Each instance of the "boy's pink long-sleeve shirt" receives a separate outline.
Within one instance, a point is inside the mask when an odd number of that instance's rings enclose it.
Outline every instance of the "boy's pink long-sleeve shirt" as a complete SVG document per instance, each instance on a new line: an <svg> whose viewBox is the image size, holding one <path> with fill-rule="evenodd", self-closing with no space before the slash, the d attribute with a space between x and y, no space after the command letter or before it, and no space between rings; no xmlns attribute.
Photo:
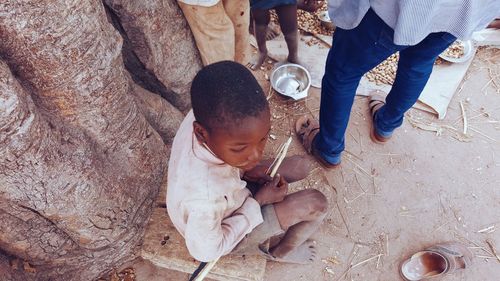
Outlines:
<svg viewBox="0 0 500 281"><path fill-rule="evenodd" d="M186 240L187 247L191 255L199 261L208 262L228 253L249 233L258 225L263 222L260 206L257 201L253 199L250 192L246 187L246 182L240 179L240 169L228 165L214 155L199 143L193 133L193 122L195 118L191 110L182 123L174 139L168 169L167 206L168 214L176 228Z"/></svg>

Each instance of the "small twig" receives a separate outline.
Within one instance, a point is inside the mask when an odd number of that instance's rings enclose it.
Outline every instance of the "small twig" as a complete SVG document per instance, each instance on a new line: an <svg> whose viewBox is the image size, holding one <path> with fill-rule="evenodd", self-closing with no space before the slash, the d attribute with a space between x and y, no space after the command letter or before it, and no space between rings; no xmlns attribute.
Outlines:
<svg viewBox="0 0 500 281"><path fill-rule="evenodd" d="M484 228L476 232L479 233L485 233L485 232L489 233L494 231L495 229L495 225L491 225L491 226Z"/></svg>
<svg viewBox="0 0 500 281"><path fill-rule="evenodd" d="M350 267L350 269L356 268L357 267L366 263L383 255L384 254L379 254L377 255L372 257L358 263Z"/></svg>
<svg viewBox="0 0 500 281"><path fill-rule="evenodd" d="M363 159L359 156L350 151L346 149L345 152L349 154L351 156L355 158L360 161L363 161Z"/></svg>
<svg viewBox="0 0 500 281"><path fill-rule="evenodd" d="M270 83L268 94L267 98L266 98L268 102L272 96L273 92L274 92L272 88L272 83Z"/></svg>
<svg viewBox="0 0 500 281"><path fill-rule="evenodd" d="M488 251L488 250L477 243L456 232L457 231L454 231L455 235L457 235L461 237L463 239L467 241L477 247L477 249L481 249L482 250L486 253L492 256L493 258L494 254L492 252Z"/></svg>
<svg viewBox="0 0 500 281"><path fill-rule="evenodd" d="M355 138L353 134L349 132L349 134L353 139L355 142L359 144L358 140Z"/></svg>
<svg viewBox="0 0 500 281"><path fill-rule="evenodd" d="M377 270L379 268L380 258L381 260L381 256L380 254L377 260L376 267Z"/></svg>
<svg viewBox="0 0 500 281"><path fill-rule="evenodd" d="M358 263L349 267L337 280L337 281L341 279L346 275L353 269L366 263L372 260L379 258L381 256L383 256L383 254L379 254L377 255L372 257Z"/></svg>
<svg viewBox="0 0 500 281"><path fill-rule="evenodd" d="M196 271L193 274L193 276L191 276L190 280L197 281L202 281L207 276L210 271L215 265L219 259L219 258L216 259L208 263L206 263L206 264L197 275L195 275Z"/></svg>
<svg viewBox="0 0 500 281"><path fill-rule="evenodd" d="M349 157L346 157L346 159L356 166L356 167L366 175L371 178L372 177L374 176L369 173L362 167L354 161Z"/></svg>
<svg viewBox="0 0 500 281"><path fill-rule="evenodd" d="M362 196L366 194L366 192L363 192L359 194L353 198L354 199L348 200L345 196L344 199L345 203L348 204L352 203L353 202Z"/></svg>
<svg viewBox="0 0 500 281"><path fill-rule="evenodd" d="M488 256L480 255L476 255L474 256L478 258L491 259L496 259L496 257Z"/></svg>
<svg viewBox="0 0 500 281"><path fill-rule="evenodd" d="M351 237L351 233L345 218L341 210L340 211L340 207L338 203L338 200L336 200L336 204L338 209L343 222L345 226L348 233L349 237Z"/></svg>
<svg viewBox="0 0 500 281"><path fill-rule="evenodd" d="M358 178L356 173L355 174L354 173L355 179L359 186L361 190L365 193L367 192L362 186Z"/></svg>
<svg viewBox="0 0 500 281"><path fill-rule="evenodd" d="M481 88L480 92L482 92L492 83L494 79L492 78Z"/></svg>
<svg viewBox="0 0 500 281"><path fill-rule="evenodd" d="M463 134L466 135L467 133L468 123L466 114L464 106L462 101L460 101L460 105L462 114L463 122Z"/></svg>
<svg viewBox="0 0 500 281"><path fill-rule="evenodd" d="M358 133L359 139L359 143L361 151L363 151L363 143L361 134L359 130L358 129L357 127L356 129Z"/></svg>
<svg viewBox="0 0 500 281"><path fill-rule="evenodd" d="M496 251L495 247L494 246L493 241L492 241L489 239L487 239L486 242L490 248L493 254L496 258L498 261L499 263L500 261L500 257Z"/></svg>
<svg viewBox="0 0 500 281"><path fill-rule="evenodd" d="M387 233L386 236L386 256L389 256L389 237Z"/></svg>
<svg viewBox="0 0 500 281"><path fill-rule="evenodd" d="M471 126L469 126L470 130L471 130L479 134L488 139L492 141L497 142L497 140L485 134Z"/></svg>
<svg viewBox="0 0 500 281"><path fill-rule="evenodd" d="M432 233L436 232L437 231L443 227L449 224L450 222L449 221L445 223L440 225L440 226L433 230Z"/></svg>
<svg viewBox="0 0 500 281"><path fill-rule="evenodd" d="M305 29L299 26L299 29L306 33L308 33L312 35L312 36L316 38L328 47L331 48L332 46L332 45L317 34L308 30Z"/></svg>
<svg viewBox="0 0 500 281"><path fill-rule="evenodd" d="M401 154L391 153L375 153L375 154L383 156L401 156Z"/></svg>

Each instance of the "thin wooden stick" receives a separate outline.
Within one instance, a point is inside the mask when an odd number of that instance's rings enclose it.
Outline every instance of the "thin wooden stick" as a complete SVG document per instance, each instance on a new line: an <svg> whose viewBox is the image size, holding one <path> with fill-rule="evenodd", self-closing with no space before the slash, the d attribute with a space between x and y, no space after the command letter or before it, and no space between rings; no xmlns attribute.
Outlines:
<svg viewBox="0 0 500 281"><path fill-rule="evenodd" d="M382 256L383 256L383 254L379 254L377 255L372 257L358 263L349 267L337 280L339 280L341 279L345 276L353 269L370 261L378 258Z"/></svg>
<svg viewBox="0 0 500 281"><path fill-rule="evenodd" d="M317 39L322 43L329 47L330 49L332 46L332 44L321 37L316 33L305 29L299 26L299 29L305 32L310 34Z"/></svg>
<svg viewBox="0 0 500 281"><path fill-rule="evenodd" d="M194 281L200 281L204 280L204 279L210 271L215 265L219 259L220 258L218 258L213 261L209 262L200 272L196 278L195 277Z"/></svg>
<svg viewBox="0 0 500 281"><path fill-rule="evenodd" d="M273 91L272 87L272 83L270 81L270 84L267 98L266 98L268 102L270 100L274 91Z"/></svg>
<svg viewBox="0 0 500 281"><path fill-rule="evenodd" d="M463 119L463 134L466 135L467 133L468 126L468 122L465 110L464 105L462 101L460 101L460 105Z"/></svg>
<svg viewBox="0 0 500 281"><path fill-rule="evenodd" d="M470 129L475 132L492 141L497 142L497 140L489 136L475 128L471 126L469 126Z"/></svg>
<svg viewBox="0 0 500 281"><path fill-rule="evenodd" d="M277 154L275 162L269 167L268 171L270 171L269 174L273 178L276 174L279 167L283 161L286 156L288 149L292 141L292 137L289 137L287 141L284 144L281 150Z"/></svg>
<svg viewBox="0 0 500 281"><path fill-rule="evenodd" d="M495 247L494 246L493 241L492 241L489 239L487 239L486 242L490 248L492 252L498 261L499 263L500 261L500 257L496 251Z"/></svg>

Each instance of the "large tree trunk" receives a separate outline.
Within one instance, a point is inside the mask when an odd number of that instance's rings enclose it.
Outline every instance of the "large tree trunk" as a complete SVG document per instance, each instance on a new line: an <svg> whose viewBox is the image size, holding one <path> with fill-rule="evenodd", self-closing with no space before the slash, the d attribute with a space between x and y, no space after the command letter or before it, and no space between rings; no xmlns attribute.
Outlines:
<svg viewBox="0 0 500 281"><path fill-rule="evenodd" d="M124 39L123 53L125 65L136 82L145 88L161 95L171 103L181 110L185 112L190 108L189 91L192 79L202 65L200 57L195 45L192 34L176 0L156 0L140 1L118 0L104 0L109 15L113 24L120 32Z"/></svg>
<svg viewBox="0 0 500 281"><path fill-rule="evenodd" d="M107 20L104 6L98 0L20 0L0 2L0 261L0 279L13 280L93 280L105 271L134 256L165 173L168 154L167 145L172 138L182 118L181 112L163 99L134 84L124 67L121 54L122 37ZM163 86L174 94L182 111L189 109L186 96L187 79L191 79L197 66L193 66L177 89L166 82ZM163 62L152 67L155 71L170 64ZM167 69L160 76L165 80L173 71ZM153 50L149 56L159 58L159 52ZM16 259L30 263L17 266ZM191 60L194 55L184 55ZM176 48L172 42L169 48ZM185 28L178 32L185 33Z"/></svg>

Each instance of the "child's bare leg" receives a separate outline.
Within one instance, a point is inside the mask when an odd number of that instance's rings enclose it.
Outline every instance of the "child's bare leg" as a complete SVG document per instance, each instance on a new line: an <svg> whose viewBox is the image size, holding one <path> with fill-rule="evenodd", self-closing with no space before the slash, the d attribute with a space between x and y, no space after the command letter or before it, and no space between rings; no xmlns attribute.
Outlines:
<svg viewBox="0 0 500 281"><path fill-rule="evenodd" d="M322 222L326 215L328 207L327 199L322 193L314 189L307 189L289 195L281 202L273 204L277 217L282 229L287 229L285 235L278 245L270 250L270 254L275 257L277 261L306 264L313 262L316 258L316 248L312 241L308 240L317 229Z"/></svg>
<svg viewBox="0 0 500 281"><path fill-rule="evenodd" d="M289 53L288 56L288 62L295 63L299 64L298 55L298 37L297 10L297 5L286 5L282 6L275 7L277 13L281 29L284 35L287 45Z"/></svg>
<svg viewBox="0 0 500 281"><path fill-rule="evenodd" d="M268 41L273 39L277 37L281 32L278 25L271 21L268 25L266 32L266 40ZM250 19L249 32L250 34L254 34L254 26L253 22L254 22L252 13L250 13Z"/></svg>
<svg viewBox="0 0 500 281"><path fill-rule="evenodd" d="M257 42L258 48L258 55L254 58L250 64L251 69L255 70L259 68L263 63L267 57L267 52L268 54L266 43L266 37L268 25L270 21L270 14L268 10L252 9L252 11L255 37Z"/></svg>

